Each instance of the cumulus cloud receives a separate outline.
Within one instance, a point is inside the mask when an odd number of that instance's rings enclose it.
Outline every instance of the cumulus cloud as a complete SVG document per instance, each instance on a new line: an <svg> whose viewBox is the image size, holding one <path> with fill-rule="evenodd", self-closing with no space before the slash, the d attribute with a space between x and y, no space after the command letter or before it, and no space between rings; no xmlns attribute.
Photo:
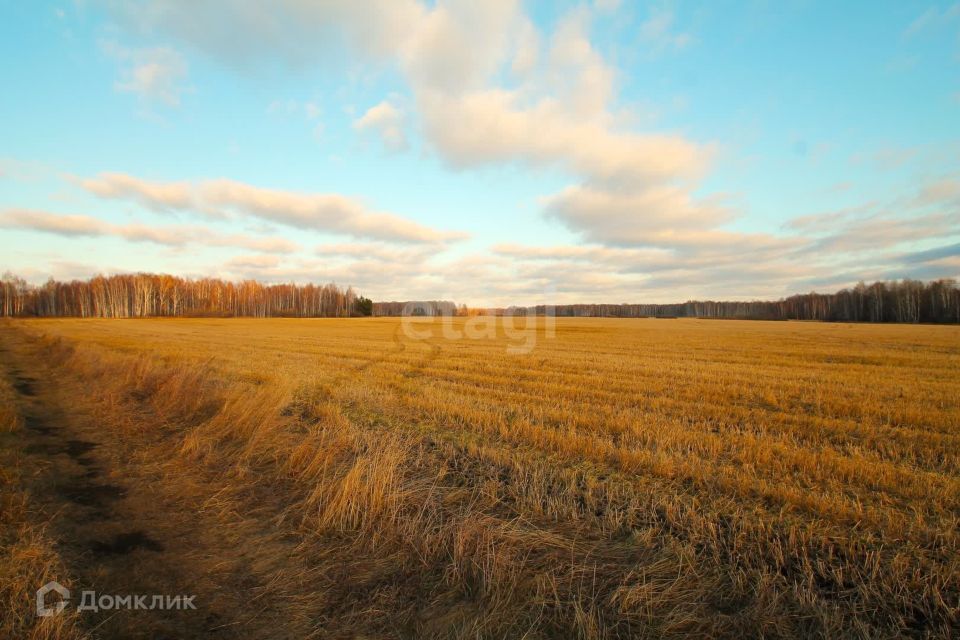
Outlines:
<svg viewBox="0 0 960 640"><path fill-rule="evenodd" d="M527 80L536 69L540 59L541 37L536 28L529 21L520 25L513 47L512 58L510 62L510 70L513 76L521 81Z"/></svg>
<svg viewBox="0 0 960 640"><path fill-rule="evenodd" d="M184 245L189 237L183 230L151 228L140 224L116 225L85 215L61 215L35 210L12 209L4 212L0 218L0 224L8 228L19 228L45 232L69 237L86 236L117 236L133 241L146 241L171 246Z"/></svg>
<svg viewBox="0 0 960 640"><path fill-rule="evenodd" d="M132 199L152 209L186 211L214 217L251 217L296 228L338 233L360 238L418 243L451 241L465 237L462 233L436 230L393 214L368 209L361 201L337 194L312 194L266 189L227 179L206 180L195 183L157 183L118 173L107 173L78 182L84 189L102 197L116 199Z"/></svg>
<svg viewBox="0 0 960 640"><path fill-rule="evenodd" d="M384 146L393 151L403 151L409 146L404 130L403 115L400 110L389 101L383 101L370 108L359 118L354 123L354 127L360 131L374 131L378 133Z"/></svg>
<svg viewBox="0 0 960 640"><path fill-rule="evenodd" d="M427 141L447 162L459 167L508 162L558 167L590 180L622 183L660 181L696 176L708 163L712 150L677 135L619 130L610 106L614 95L614 72L589 42L589 14L578 9L562 19L549 39L541 70L510 90L497 84L498 70L504 65L517 66L516 48L520 47L520 67L528 72L539 55L539 34L515 3L476 3L470 12L461 11L461 4L453 2L411 38L404 65L412 86ZM460 60L450 52L452 48L472 53L468 59ZM435 35L441 24L449 39ZM446 73L447 65L455 65L457 73Z"/></svg>
<svg viewBox="0 0 960 640"><path fill-rule="evenodd" d="M190 184L185 182L173 182L161 183L144 180L126 174L106 172L95 178L83 179L79 180L80 186L89 192L104 198L133 200L150 209L161 212L182 210L191 208L195 202Z"/></svg>
<svg viewBox="0 0 960 640"><path fill-rule="evenodd" d="M210 246L235 247L271 253L291 253L301 248L295 243L281 238L253 237L242 234L221 234L207 228L191 226L152 226L140 223L116 224L86 215L58 214L37 210L11 209L0 213L0 227L38 231L68 237L115 237L134 242L147 242L172 247L179 247L191 244Z"/></svg>
<svg viewBox="0 0 960 640"><path fill-rule="evenodd" d="M546 199L545 210L547 215L561 221L572 230L582 231L587 240L609 244L652 244L664 237L662 232L674 229L691 230L715 227L727 221L733 216L717 202L699 202L693 199L687 190L668 185L659 185L643 190L630 190L623 192L606 189L600 190L587 187L569 187L560 193Z"/></svg>
<svg viewBox="0 0 960 640"><path fill-rule="evenodd" d="M304 194L260 188L229 180L221 179L201 183L197 191L202 202L208 207L247 215L297 228L337 232L357 237L410 242L437 242L462 238L463 234L435 230L392 214L368 210L360 201L337 194Z"/></svg>
<svg viewBox="0 0 960 640"><path fill-rule="evenodd" d="M677 177L694 176L705 166L710 151L677 136L613 133L601 123L575 120L557 101L545 100L532 107L521 106L515 93L498 89L461 96L435 94L423 96L420 107L426 116L425 131L434 144L440 147L448 161L459 167L506 162L521 162L543 166L558 165L596 181L617 183L666 181Z"/></svg>
<svg viewBox="0 0 960 640"><path fill-rule="evenodd" d="M408 31L395 52L410 83L416 92L431 90L447 93L461 93L481 88L506 60L511 43L524 23L519 4L511 0L493 0L489 2L473 2L469 0L454 0L438 3L432 10L420 5L420 17L407 25Z"/></svg>
<svg viewBox="0 0 960 640"><path fill-rule="evenodd" d="M577 118L605 117L607 109L615 94L615 72L593 46L590 40L590 14L583 8L568 14L560 21L551 37L546 72L551 97L566 105Z"/></svg>

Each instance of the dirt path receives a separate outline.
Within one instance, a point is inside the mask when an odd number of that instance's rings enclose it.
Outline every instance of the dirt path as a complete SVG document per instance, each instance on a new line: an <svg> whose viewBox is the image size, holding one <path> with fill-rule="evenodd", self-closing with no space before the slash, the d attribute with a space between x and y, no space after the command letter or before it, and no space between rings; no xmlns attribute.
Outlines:
<svg viewBox="0 0 960 640"><path fill-rule="evenodd" d="M85 404L83 383L45 365L31 340L11 331L0 331L0 375L8 375L19 395L25 426L21 458L36 506L52 523L49 532L57 542L58 551L75 580L70 606L81 604L81 590L93 590L99 595L139 595L154 596L192 596L196 609L133 610L126 608L83 612L82 625L96 638L197 638L306 637L310 629L287 620L281 594L271 594L270 579L282 569L258 556L259 551L281 563L292 554L275 554L278 544L255 518L232 528L226 536L221 516L208 509L212 487L204 486L202 477L171 476L171 468L163 463L163 447L171 447L170 439L143 427L151 422L125 414L126 427L118 430L114 413L107 416L102 405ZM257 544L242 544L245 530ZM109 416L109 429L102 425Z"/></svg>

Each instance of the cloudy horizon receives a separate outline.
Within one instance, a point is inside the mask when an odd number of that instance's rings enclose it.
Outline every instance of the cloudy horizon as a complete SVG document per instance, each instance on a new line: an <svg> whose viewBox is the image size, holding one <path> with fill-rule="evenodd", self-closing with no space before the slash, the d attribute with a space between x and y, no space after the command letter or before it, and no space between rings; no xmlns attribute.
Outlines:
<svg viewBox="0 0 960 640"><path fill-rule="evenodd" d="M8 3L2 43L7 98L0 102L0 266L35 282L137 271L281 282L337 282L378 300L448 299L474 306L584 302L680 302L690 299L774 299L811 290L830 291L864 280L960 278L960 3L867 4L630 2L551 3L385 0L364 3L285 0L260 7L212 0L201 4L148 0L137 5L109 1Z"/></svg>

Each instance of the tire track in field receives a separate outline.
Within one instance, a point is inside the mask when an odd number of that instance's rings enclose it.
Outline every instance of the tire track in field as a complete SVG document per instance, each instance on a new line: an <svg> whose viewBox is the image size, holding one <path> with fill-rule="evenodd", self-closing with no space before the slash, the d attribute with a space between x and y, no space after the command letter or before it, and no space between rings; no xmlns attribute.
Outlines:
<svg viewBox="0 0 960 640"><path fill-rule="evenodd" d="M356 378L372 367L388 362L401 355L407 351L407 344L401 339L402 323L398 323L391 336L391 341L394 346L392 350L387 351L379 356L371 358L354 367L343 371L330 382L334 384L349 378ZM442 347L428 339L420 339L416 341L427 344L429 348L427 355L410 365L403 375L407 377L416 377L422 374L423 369L437 358L442 351Z"/></svg>

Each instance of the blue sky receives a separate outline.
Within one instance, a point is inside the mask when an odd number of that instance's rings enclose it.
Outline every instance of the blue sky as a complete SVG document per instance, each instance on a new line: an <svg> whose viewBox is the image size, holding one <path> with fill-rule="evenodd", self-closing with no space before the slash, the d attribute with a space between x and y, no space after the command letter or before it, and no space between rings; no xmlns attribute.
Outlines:
<svg viewBox="0 0 960 640"><path fill-rule="evenodd" d="M798 292L835 289L863 279L960 277L960 3L888 2L646 2L538 3L396 0L252 3L210 2L0 2L0 256L0 266L37 282L117 272L145 271L242 279L350 284L376 299L445 298L478 305L564 301L602 302L774 298Z"/></svg>

